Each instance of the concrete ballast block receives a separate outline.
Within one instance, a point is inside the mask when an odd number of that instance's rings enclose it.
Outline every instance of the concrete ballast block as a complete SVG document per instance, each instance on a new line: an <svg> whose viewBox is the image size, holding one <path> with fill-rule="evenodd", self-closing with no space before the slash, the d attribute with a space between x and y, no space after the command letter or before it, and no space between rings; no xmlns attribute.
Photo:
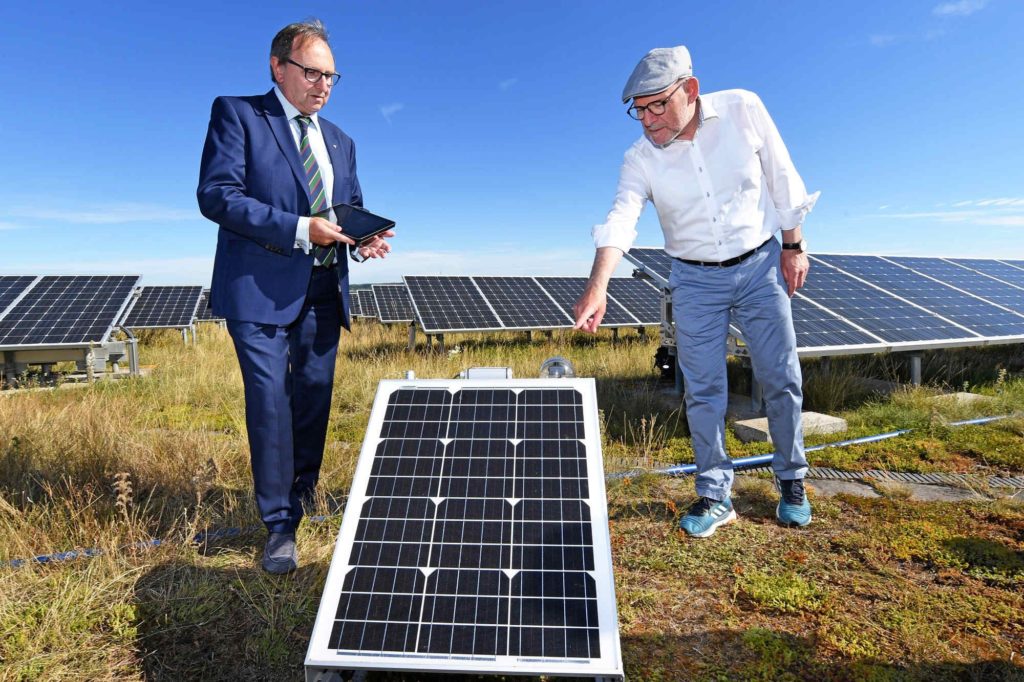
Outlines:
<svg viewBox="0 0 1024 682"><path fill-rule="evenodd" d="M846 420L838 417L808 411L802 413L803 430L805 434L822 434L842 432L848 429ZM771 442L768 426L768 419L760 418L743 420L734 422L733 429L737 438L743 442Z"/></svg>

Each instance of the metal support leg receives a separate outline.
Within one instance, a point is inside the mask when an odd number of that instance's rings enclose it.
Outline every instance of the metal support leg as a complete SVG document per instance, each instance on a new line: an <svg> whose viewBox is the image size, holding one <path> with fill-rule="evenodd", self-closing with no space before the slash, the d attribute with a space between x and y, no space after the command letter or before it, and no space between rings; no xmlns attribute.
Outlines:
<svg viewBox="0 0 1024 682"><path fill-rule="evenodd" d="M526 333L526 339L527 343L532 343L533 339L533 334L532 330L527 330Z"/></svg>
<svg viewBox="0 0 1024 682"><path fill-rule="evenodd" d="M438 353L445 354L444 334L437 334L438 346Z"/></svg>
<svg viewBox="0 0 1024 682"><path fill-rule="evenodd" d="M641 326L637 328L638 337L642 340L646 340L647 338L646 328Z"/></svg>
<svg viewBox="0 0 1024 682"><path fill-rule="evenodd" d="M409 332L407 350L412 352L415 348L416 330L415 322L410 322L409 327Z"/></svg>
<svg viewBox="0 0 1024 682"><path fill-rule="evenodd" d="M553 338L553 330L546 330L545 332L545 336L548 341L551 341Z"/></svg>
<svg viewBox="0 0 1024 682"><path fill-rule="evenodd" d="M182 328L181 331L184 345L188 345L188 332L187 328Z"/></svg>
<svg viewBox="0 0 1024 682"><path fill-rule="evenodd" d="M911 383L915 386L920 386L922 381L922 356L918 353L914 353L910 355L911 365Z"/></svg>
<svg viewBox="0 0 1024 682"><path fill-rule="evenodd" d="M612 338L613 342L617 342L619 337L619 329L620 328L616 327L612 329Z"/></svg>

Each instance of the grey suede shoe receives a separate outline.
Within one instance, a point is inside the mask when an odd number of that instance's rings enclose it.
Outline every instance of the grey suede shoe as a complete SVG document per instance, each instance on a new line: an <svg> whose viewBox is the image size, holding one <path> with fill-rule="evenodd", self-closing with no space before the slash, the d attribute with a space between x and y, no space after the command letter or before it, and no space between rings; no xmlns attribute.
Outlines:
<svg viewBox="0 0 1024 682"><path fill-rule="evenodd" d="M270 533L261 562L262 569L269 573L278 575L290 573L296 569L298 559L295 538L295 533Z"/></svg>

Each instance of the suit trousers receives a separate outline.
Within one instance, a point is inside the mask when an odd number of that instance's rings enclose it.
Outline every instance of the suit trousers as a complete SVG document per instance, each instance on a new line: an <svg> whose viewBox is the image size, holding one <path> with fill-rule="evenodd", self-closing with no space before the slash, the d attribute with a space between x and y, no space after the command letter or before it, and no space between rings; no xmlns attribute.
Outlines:
<svg viewBox="0 0 1024 682"><path fill-rule="evenodd" d="M296 320L285 326L228 319L227 326L234 343L243 378L247 428L256 501L262 521L270 532L294 532L303 516L302 505L312 494L319 477L330 411L336 355L340 336L341 318L338 289L338 269L314 267L305 301Z"/></svg>
<svg viewBox="0 0 1024 682"><path fill-rule="evenodd" d="M724 501L729 496L733 481L732 462L725 450L725 420L728 397L726 366L726 343L731 317L739 328L750 354L756 379L762 386L765 409L775 450L773 468L775 475L784 480L803 478L807 470L801 421L802 381L790 304L780 265L781 246L774 238L747 259L731 267L713 267L673 262L670 284L676 332L678 362L684 376L686 411L697 468L696 487L698 495Z"/></svg>

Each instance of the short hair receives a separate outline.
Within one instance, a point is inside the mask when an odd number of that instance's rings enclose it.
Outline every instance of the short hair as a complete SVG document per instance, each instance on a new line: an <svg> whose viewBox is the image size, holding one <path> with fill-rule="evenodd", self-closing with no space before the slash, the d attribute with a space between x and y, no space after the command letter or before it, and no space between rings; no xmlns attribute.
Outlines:
<svg viewBox="0 0 1024 682"><path fill-rule="evenodd" d="M272 41L270 56L275 57L281 62L290 59L293 48L310 39L318 39L329 45L329 36L326 28L321 20L317 18L310 18L305 21L289 24L278 32ZM271 65L271 79L275 84L277 83L274 72Z"/></svg>

